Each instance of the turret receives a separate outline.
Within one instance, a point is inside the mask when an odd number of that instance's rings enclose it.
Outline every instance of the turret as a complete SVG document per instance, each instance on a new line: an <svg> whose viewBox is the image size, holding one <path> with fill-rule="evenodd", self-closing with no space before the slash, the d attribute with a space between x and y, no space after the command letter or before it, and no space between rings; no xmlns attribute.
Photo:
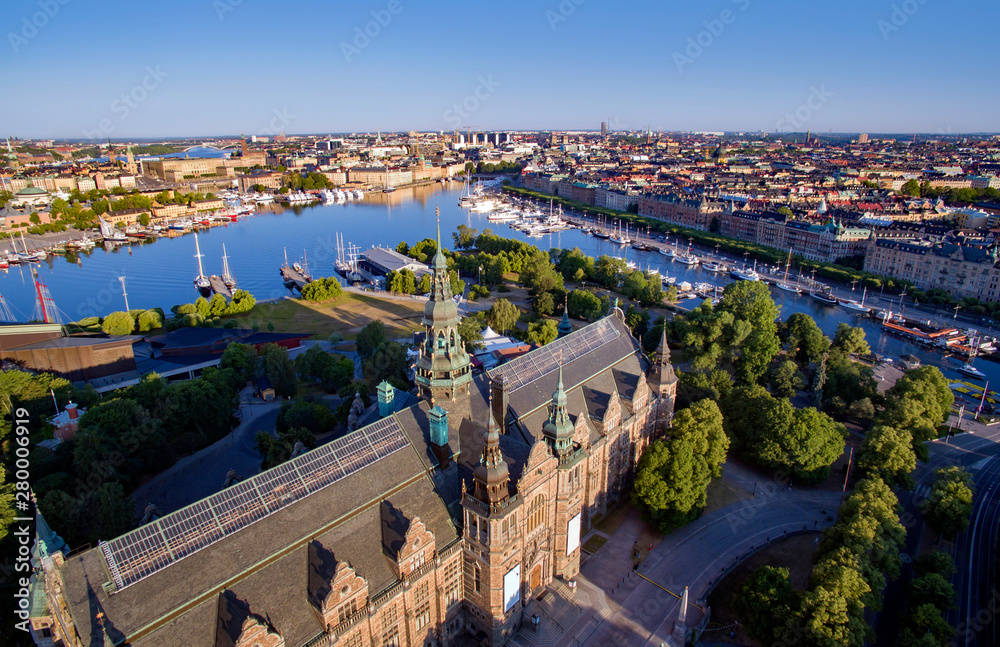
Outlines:
<svg viewBox="0 0 1000 647"><path fill-rule="evenodd" d="M569 417L567 409L567 396L564 389L562 365L559 366L558 381L549 406L549 417L543 428L543 434L547 443L555 455L562 456L571 451L573 447L574 426Z"/></svg>
<svg viewBox="0 0 1000 647"><path fill-rule="evenodd" d="M491 402L488 418L487 429L484 435L484 445L479 464L474 471L474 480L475 484L473 496L481 502L491 505L495 505L506 501L509 496L509 470L499 446L499 430L493 415Z"/></svg>

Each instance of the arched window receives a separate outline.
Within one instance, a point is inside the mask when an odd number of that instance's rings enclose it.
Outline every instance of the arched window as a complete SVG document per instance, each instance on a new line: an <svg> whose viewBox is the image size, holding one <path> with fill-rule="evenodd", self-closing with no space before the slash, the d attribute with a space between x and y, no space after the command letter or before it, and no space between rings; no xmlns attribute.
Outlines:
<svg viewBox="0 0 1000 647"><path fill-rule="evenodd" d="M438 348L440 349L444 349L445 347L445 337L443 332L438 334Z"/></svg>
<svg viewBox="0 0 1000 647"><path fill-rule="evenodd" d="M545 523L545 495L539 494L531 501L528 517L528 533L533 532Z"/></svg>

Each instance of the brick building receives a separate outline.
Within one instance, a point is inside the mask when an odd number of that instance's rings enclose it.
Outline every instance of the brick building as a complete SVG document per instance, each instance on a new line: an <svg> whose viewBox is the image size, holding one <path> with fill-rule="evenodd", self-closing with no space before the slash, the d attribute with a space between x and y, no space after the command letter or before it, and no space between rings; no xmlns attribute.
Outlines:
<svg viewBox="0 0 1000 647"><path fill-rule="evenodd" d="M642 449L670 423L677 383L664 337L653 361L648 360L625 324L620 310L572 333L566 320L556 341L475 378L457 330L459 321L443 256L439 251L432 263L433 289L422 318L426 333L416 365L417 398L384 384L378 390L378 408L365 415L376 419L356 431L113 540L65 559L60 552L42 559L49 620L66 644L103 644L267 647L394 645L400 647L465 644L503 645L523 620L523 604L556 578L571 580L579 574L581 533L623 495Z"/></svg>

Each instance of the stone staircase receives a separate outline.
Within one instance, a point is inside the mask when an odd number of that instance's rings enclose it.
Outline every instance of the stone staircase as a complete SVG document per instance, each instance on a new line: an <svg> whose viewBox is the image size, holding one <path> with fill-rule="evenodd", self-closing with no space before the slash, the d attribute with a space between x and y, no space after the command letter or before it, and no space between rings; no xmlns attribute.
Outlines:
<svg viewBox="0 0 1000 647"><path fill-rule="evenodd" d="M541 600L533 599L525 608L523 625L508 643L520 647L547 647L567 645L575 642L574 638L581 638L589 635L607 618L612 614L603 591L582 580L574 590L561 580L557 580L548 587L546 593ZM537 630L532 626L530 618L537 613L540 619Z"/></svg>

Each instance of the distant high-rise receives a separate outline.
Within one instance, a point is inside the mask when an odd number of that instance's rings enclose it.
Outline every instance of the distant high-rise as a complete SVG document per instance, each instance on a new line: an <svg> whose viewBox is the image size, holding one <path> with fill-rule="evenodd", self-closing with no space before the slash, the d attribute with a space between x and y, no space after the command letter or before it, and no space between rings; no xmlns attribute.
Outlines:
<svg viewBox="0 0 1000 647"><path fill-rule="evenodd" d="M860 144L864 144L868 143L869 139L869 137L868 133L861 133L858 138L858 143Z"/></svg>
<svg viewBox="0 0 1000 647"><path fill-rule="evenodd" d="M601 125L601 133L602 137L607 137L608 133L607 122L602 120Z"/></svg>

